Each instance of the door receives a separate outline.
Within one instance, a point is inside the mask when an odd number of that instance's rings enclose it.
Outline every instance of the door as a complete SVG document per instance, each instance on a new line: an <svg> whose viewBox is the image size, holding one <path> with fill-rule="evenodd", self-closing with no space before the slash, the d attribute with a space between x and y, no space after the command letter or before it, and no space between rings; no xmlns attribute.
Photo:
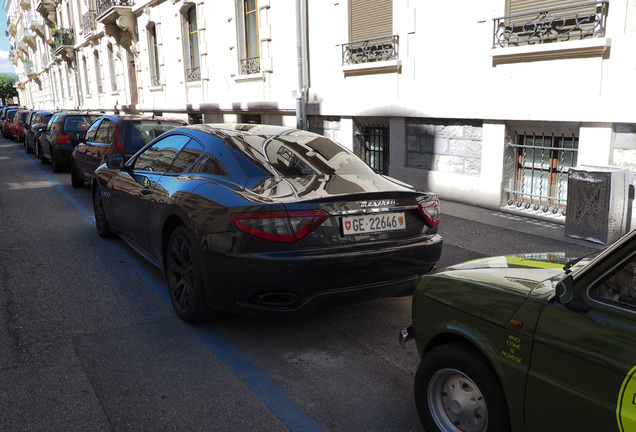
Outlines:
<svg viewBox="0 0 636 432"><path fill-rule="evenodd" d="M608 272L590 284L590 288L578 286L585 294L585 303L590 309L586 311L575 311L555 302L548 305L541 315L536 332L528 381L526 403L526 423L530 431L552 431L579 430L602 431L617 430L622 431L635 430L620 428L618 422L625 422L633 427L636 411L636 391L626 395L622 386L636 365L636 290L634 284L636 277L636 259L633 255L613 265L611 256L605 260Z"/></svg>
<svg viewBox="0 0 636 432"><path fill-rule="evenodd" d="M114 219L116 224L124 234L147 251L149 242L148 233L148 213L149 203L152 193L163 174L168 171L173 161L181 149L190 138L183 135L171 135L158 141L138 155L127 164L130 169L121 171L115 177L111 186L111 202Z"/></svg>

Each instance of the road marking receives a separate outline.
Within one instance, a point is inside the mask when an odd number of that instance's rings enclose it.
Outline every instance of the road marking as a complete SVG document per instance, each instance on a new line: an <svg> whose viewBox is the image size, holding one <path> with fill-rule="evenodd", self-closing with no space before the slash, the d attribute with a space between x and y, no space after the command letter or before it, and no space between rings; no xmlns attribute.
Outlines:
<svg viewBox="0 0 636 432"><path fill-rule="evenodd" d="M291 431L321 432L322 428L317 424L256 365L217 330L211 322L190 326L213 352L221 358L237 375L276 415ZM130 251L128 247L117 241L107 242L126 262L133 265L138 273L153 289L158 296L172 308L170 297L164 280L146 268L138 256ZM80 214L91 226L95 229L95 218L48 173L27 154L22 154Z"/></svg>
<svg viewBox="0 0 636 432"><path fill-rule="evenodd" d="M8 190L14 190L31 189L49 187L53 185L48 181L32 181L34 182L8 183Z"/></svg>

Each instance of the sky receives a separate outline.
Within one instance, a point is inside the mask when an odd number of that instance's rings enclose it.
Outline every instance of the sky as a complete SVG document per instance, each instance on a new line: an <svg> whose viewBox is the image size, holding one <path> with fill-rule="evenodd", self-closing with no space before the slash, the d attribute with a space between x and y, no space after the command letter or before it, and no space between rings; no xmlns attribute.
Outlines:
<svg viewBox="0 0 636 432"><path fill-rule="evenodd" d="M9 59L10 44L8 40L5 35L7 28L7 16L4 10L0 9L0 73L15 73L15 70Z"/></svg>

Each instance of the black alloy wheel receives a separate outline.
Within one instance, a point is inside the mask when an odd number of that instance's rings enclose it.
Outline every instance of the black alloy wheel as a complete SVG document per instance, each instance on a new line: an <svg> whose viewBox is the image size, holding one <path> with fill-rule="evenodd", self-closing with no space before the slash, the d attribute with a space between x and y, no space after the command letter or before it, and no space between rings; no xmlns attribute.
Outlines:
<svg viewBox="0 0 636 432"><path fill-rule="evenodd" d="M171 301L178 316L186 322L199 322L209 319L211 314L203 290L203 284L197 259L188 233L184 226L179 226L173 231L168 244L165 257L166 273Z"/></svg>
<svg viewBox="0 0 636 432"><path fill-rule="evenodd" d="M96 229L99 237L104 238L108 238L113 236L108 223L105 212L102 199L101 192L98 185L94 185L92 193L93 201L93 208L94 212Z"/></svg>

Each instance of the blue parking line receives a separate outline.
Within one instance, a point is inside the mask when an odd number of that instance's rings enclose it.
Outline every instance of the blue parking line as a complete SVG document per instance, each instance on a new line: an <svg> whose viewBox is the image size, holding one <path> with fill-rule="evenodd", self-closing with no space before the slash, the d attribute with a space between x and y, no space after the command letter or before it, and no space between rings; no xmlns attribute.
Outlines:
<svg viewBox="0 0 636 432"><path fill-rule="evenodd" d="M197 334L215 354L219 356L256 395L264 402L291 431L321 432L322 428L317 424L259 368L255 364L209 323L191 325ZM172 308L171 301L163 279L144 267L140 259L125 246L116 242L109 242L110 246L128 263L133 265L137 272L153 289L158 296ZM26 154L22 154L79 213L91 226L95 228L95 218L48 173L30 157ZM13 147L18 147L15 143Z"/></svg>

